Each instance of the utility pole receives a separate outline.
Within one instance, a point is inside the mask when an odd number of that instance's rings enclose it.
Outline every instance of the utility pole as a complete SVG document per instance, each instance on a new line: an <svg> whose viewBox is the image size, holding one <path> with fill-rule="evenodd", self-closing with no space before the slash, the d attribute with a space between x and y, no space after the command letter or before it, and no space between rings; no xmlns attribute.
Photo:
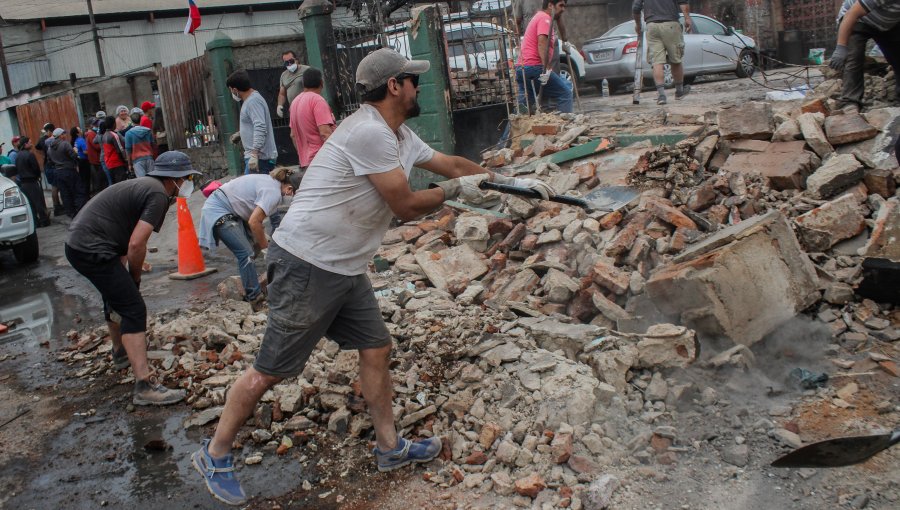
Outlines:
<svg viewBox="0 0 900 510"><path fill-rule="evenodd" d="M91 0L86 0L92 31L94 44L100 76L105 76L106 74L100 44L98 32L92 7Z"/></svg>
<svg viewBox="0 0 900 510"><path fill-rule="evenodd" d="M5 52L3 47L2 36L0 36L0 71L3 75L3 82L5 89L5 95L8 96L12 95L13 93L9 76L8 68L7 63L5 56Z"/></svg>

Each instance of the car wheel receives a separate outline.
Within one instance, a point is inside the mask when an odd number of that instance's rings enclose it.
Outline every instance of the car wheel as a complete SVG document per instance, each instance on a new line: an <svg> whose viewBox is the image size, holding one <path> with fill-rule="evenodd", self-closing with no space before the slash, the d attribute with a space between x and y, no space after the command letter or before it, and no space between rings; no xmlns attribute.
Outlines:
<svg viewBox="0 0 900 510"><path fill-rule="evenodd" d="M674 87L674 79L671 68L670 64L665 64L663 69L664 73L664 87L669 88ZM644 78L644 87L653 89L655 86L655 82L652 76L649 78Z"/></svg>
<svg viewBox="0 0 900 510"><path fill-rule="evenodd" d="M568 64L560 63L560 69L559 73L562 78L573 85L573 89L579 85L576 77L570 70Z"/></svg>
<svg viewBox="0 0 900 510"><path fill-rule="evenodd" d="M741 51L735 73L739 78L745 78L750 77L754 74L756 67L756 56L752 50L745 49Z"/></svg>
<svg viewBox="0 0 900 510"><path fill-rule="evenodd" d="M13 252L16 259L20 264L26 264L35 262L38 259L39 251L37 232L34 232L27 237L25 242L13 246Z"/></svg>

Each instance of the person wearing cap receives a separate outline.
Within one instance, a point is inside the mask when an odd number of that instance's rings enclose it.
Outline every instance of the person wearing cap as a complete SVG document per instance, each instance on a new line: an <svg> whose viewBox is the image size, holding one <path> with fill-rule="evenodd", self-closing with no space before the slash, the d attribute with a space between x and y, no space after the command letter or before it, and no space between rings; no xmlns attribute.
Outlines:
<svg viewBox="0 0 900 510"><path fill-rule="evenodd" d="M262 95L251 87L249 75L245 70L237 70L226 78L226 85L235 101L243 102L240 110L239 123L239 135L244 148L245 174L268 173L273 169L278 155L269 108ZM232 142L237 141L233 135Z"/></svg>
<svg viewBox="0 0 900 510"><path fill-rule="evenodd" d="M213 251L220 241L235 255L245 295L244 299L257 307L264 297L254 263L256 253L265 253L268 243L262 221L274 213L285 196L293 196L295 188L299 183L298 174L285 167L277 167L267 175L257 174L241 176L226 183L211 193L204 205L201 214L199 236L200 246Z"/></svg>
<svg viewBox="0 0 900 510"><path fill-rule="evenodd" d="M143 126L140 123L142 113L134 112L132 116L133 123L124 136L125 148L133 173L138 177L142 177L148 174L153 168L154 159L153 156L153 138L151 129Z"/></svg>
<svg viewBox="0 0 900 510"><path fill-rule="evenodd" d="M279 118L284 118L286 112L290 107L294 100L304 89L302 76L309 66L300 64L293 50L285 50L282 55L282 59L284 70L279 79L279 90L277 102L276 112Z"/></svg>
<svg viewBox="0 0 900 510"><path fill-rule="evenodd" d="M115 126L115 130L122 134L130 126L132 122L130 116L130 111L128 107L124 105L119 105L116 109Z"/></svg>
<svg viewBox="0 0 900 510"><path fill-rule="evenodd" d="M78 213L87 200L87 194L78 171L78 154L68 139L70 135L62 128L56 128L53 132L53 139L48 146L47 155L49 159L53 164L55 173L55 183L67 215L72 219Z"/></svg>
<svg viewBox="0 0 900 510"><path fill-rule="evenodd" d="M139 124L144 127L148 129L153 129L153 113L157 104L149 101L144 101L140 107L142 114Z"/></svg>
<svg viewBox="0 0 900 510"><path fill-rule="evenodd" d="M12 148L7 152L6 156L9 158L10 164L15 164L19 148L20 140L21 142L21 137L17 135L11 138L11 144Z"/></svg>
<svg viewBox="0 0 900 510"><path fill-rule="evenodd" d="M50 220L45 201L44 193L41 184L41 168L33 151L34 147L27 135L19 138L19 153L16 160L16 169L19 186L28 199L37 228L50 226Z"/></svg>
<svg viewBox="0 0 900 510"><path fill-rule="evenodd" d="M247 497L233 472L232 443L264 392L282 380L298 376L323 335L338 343L341 348L358 350L360 384L376 432L375 457L378 471L389 471L411 463L430 462L441 450L441 441L435 437L412 441L398 436L392 409L392 386L389 368L392 342L366 272L370 262L395 216L405 222L438 209L447 200L482 197L478 185L486 179L528 187L548 197L552 189L540 181L497 176L469 160L433 151L403 122L418 115L418 77L429 70L428 61L411 61L389 48L373 51L360 62L355 78L364 104L337 127L310 164L282 222L268 247L267 262L269 312L267 326L254 363L231 387L213 438L204 441L200 449L192 455L192 462L216 499L235 505L243 504ZM407 180L413 165L448 178L431 189L413 192Z"/></svg>
<svg viewBox="0 0 900 510"><path fill-rule="evenodd" d="M166 388L152 375L147 360L146 333L147 310L139 289L148 240L152 232L159 232L170 204L179 196L188 197L193 190L193 180L199 173L192 166L188 157L180 152L172 151L160 156L155 163L154 169L148 176L117 183L105 189L92 199L69 226L65 246L66 257L74 269L89 280L101 294L104 313L113 347L112 362L116 371L132 366L135 381L132 397L133 405L166 405L180 402L185 396L185 391Z"/></svg>
<svg viewBox="0 0 900 510"><path fill-rule="evenodd" d="M95 117L89 119L88 124L90 128L84 136L86 144L86 152L91 174L91 191L94 195L105 188L109 185L105 172L101 166L101 148L99 142L99 127L101 120Z"/></svg>
<svg viewBox="0 0 900 510"><path fill-rule="evenodd" d="M53 214L56 216L62 216L65 212L60 197L59 189L56 183L56 176L55 167L48 155L49 146L53 141L53 132L57 129L53 123L45 123L42 128L42 134L35 145L35 149L39 151L43 154L44 170L44 174L48 183L51 187L51 194L53 206Z"/></svg>

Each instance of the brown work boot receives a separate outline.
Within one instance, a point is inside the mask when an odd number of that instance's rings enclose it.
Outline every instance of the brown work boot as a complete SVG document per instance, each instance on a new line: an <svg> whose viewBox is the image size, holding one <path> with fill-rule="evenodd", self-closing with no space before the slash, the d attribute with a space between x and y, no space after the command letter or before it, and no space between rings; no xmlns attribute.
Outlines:
<svg viewBox="0 0 900 510"><path fill-rule="evenodd" d="M184 399L186 395L184 390L178 389L170 389L160 384L154 376L147 380L137 380L133 392L133 405L153 405L160 406L173 404L179 402Z"/></svg>

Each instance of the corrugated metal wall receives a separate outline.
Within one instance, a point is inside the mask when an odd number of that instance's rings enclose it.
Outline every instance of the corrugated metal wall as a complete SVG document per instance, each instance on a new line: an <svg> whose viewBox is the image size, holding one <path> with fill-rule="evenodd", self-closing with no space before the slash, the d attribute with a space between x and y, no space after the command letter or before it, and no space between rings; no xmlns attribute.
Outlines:
<svg viewBox="0 0 900 510"><path fill-rule="evenodd" d="M19 135L29 136L35 143L41 134L42 127L45 123L50 122L67 130L72 127L79 124L74 95L71 92L29 103L16 107L16 115L19 126ZM40 159L40 151L35 152Z"/></svg>
<svg viewBox="0 0 900 510"><path fill-rule="evenodd" d="M14 94L22 90L34 87L38 83L49 81L50 77L49 62L45 60L32 61L9 64L8 66L12 91L9 95Z"/></svg>
<svg viewBox="0 0 900 510"><path fill-rule="evenodd" d="M258 12L251 15L233 13L204 16L202 28L196 34L196 48L194 37L183 34L185 19L158 19L152 23L148 21L128 21L98 24L102 38L101 45L107 74L121 73L155 63L168 66L194 58L203 53L207 42L214 38L218 30L235 40L288 35L302 33L302 26L294 10ZM99 75L90 32L74 36L70 35L90 28L85 25L61 27L49 27L45 33L45 47L52 80L68 80L70 73L75 73L80 77Z"/></svg>
<svg viewBox="0 0 900 510"><path fill-rule="evenodd" d="M170 149L183 149L189 146L186 131L202 139L203 132L197 133L196 125L198 121L206 127L212 123L208 121L212 116L212 107L206 93L206 83L209 73L205 57L201 56L175 65L164 67L159 72L159 85L166 127L166 138ZM196 144L191 142L192 147Z"/></svg>

